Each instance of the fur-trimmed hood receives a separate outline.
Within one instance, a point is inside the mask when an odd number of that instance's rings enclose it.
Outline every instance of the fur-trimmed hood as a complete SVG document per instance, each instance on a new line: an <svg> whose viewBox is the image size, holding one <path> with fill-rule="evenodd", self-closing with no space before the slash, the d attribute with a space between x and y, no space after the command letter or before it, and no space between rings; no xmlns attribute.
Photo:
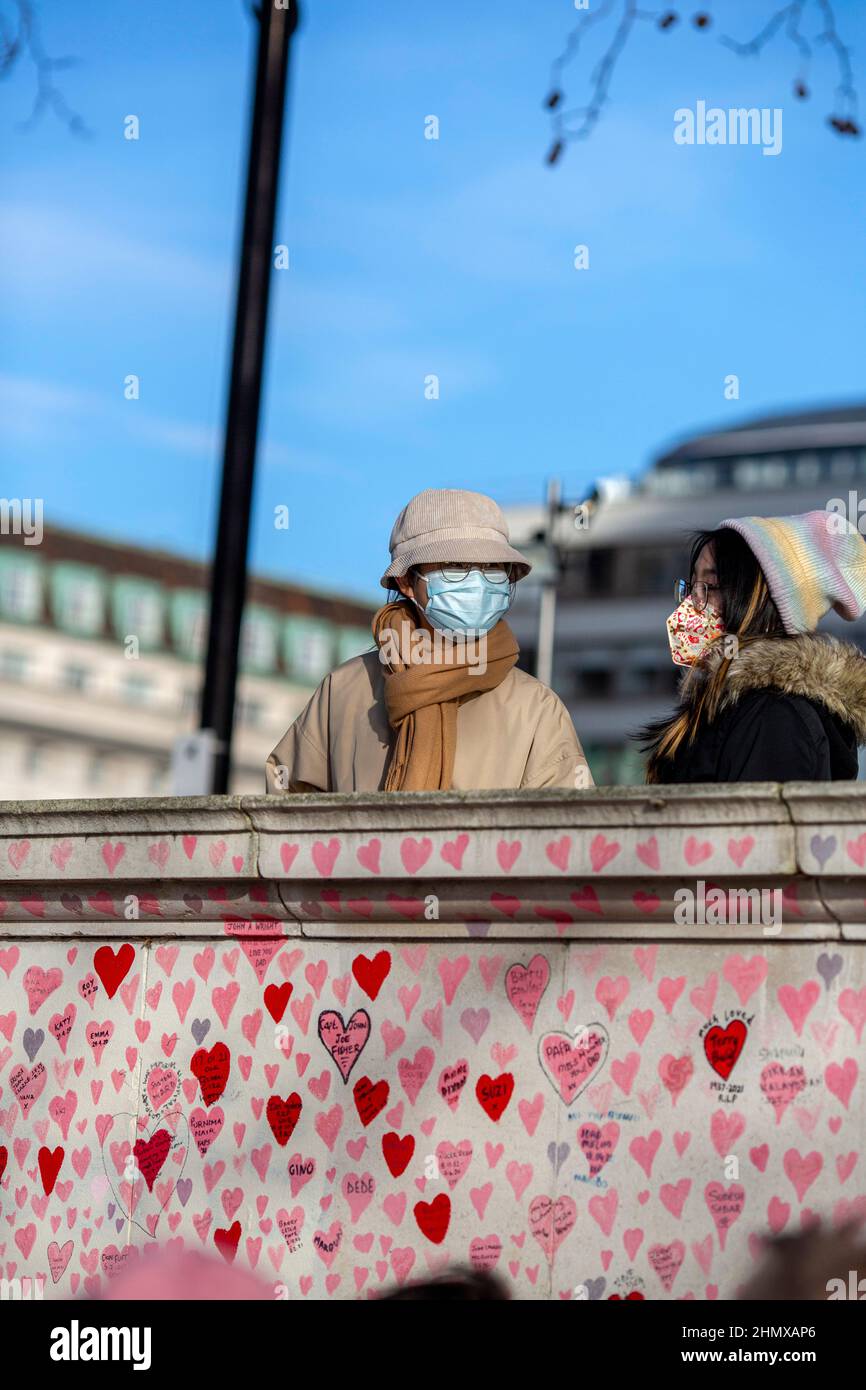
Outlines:
<svg viewBox="0 0 866 1390"><path fill-rule="evenodd" d="M729 666L719 710L734 706L743 695L755 690L774 689L790 696L801 696L822 705L854 730L859 744L866 744L866 657L858 647L828 634L802 634L797 636L760 638L743 644ZM702 662L685 672L681 688L681 698L687 703L694 699L702 683L710 677L724 659L725 638L710 645Z"/></svg>

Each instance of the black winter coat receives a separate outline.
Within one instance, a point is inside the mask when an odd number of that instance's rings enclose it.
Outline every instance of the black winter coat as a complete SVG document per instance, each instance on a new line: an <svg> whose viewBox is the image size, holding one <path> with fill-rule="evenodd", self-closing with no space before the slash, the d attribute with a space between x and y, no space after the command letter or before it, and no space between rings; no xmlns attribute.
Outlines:
<svg viewBox="0 0 866 1390"><path fill-rule="evenodd" d="M765 781L821 781L855 779L858 774L858 744L866 743L866 659L859 648L827 635L806 634L794 637L766 638L745 644L730 666L716 719L699 727L694 743L683 742L674 758L659 763L659 780L666 783ZM711 648L704 664L688 670L682 688L683 705L691 705L723 652Z"/></svg>

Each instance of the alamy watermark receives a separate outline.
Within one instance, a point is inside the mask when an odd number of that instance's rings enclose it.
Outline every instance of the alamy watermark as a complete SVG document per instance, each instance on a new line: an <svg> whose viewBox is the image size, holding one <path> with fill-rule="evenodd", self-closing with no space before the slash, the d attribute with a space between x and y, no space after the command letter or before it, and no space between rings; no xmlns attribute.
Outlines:
<svg viewBox="0 0 866 1390"><path fill-rule="evenodd" d="M675 111L673 138L678 145L760 145L764 156L777 156L782 151L782 121L783 113L781 108L731 108L707 107L706 101L698 100L694 109L681 107Z"/></svg>
<svg viewBox="0 0 866 1390"><path fill-rule="evenodd" d="M133 1327L81 1326L77 1319L72 1319L70 1327L58 1326L51 1331L50 1359L54 1361L119 1361L132 1362L134 1370L148 1370L151 1365L151 1327Z"/></svg>
<svg viewBox="0 0 866 1390"><path fill-rule="evenodd" d="M487 633L471 634L467 632L445 633L436 628L431 633L422 628L414 628L407 622L403 622L399 631L394 628L383 629L379 641L379 660L384 665L409 667L429 664L466 666L482 676L487 670Z"/></svg>
<svg viewBox="0 0 866 1390"><path fill-rule="evenodd" d="M43 537L43 499L0 498L0 535L23 535L25 545L41 545Z"/></svg>
<svg viewBox="0 0 866 1390"><path fill-rule="evenodd" d="M862 1301L866 1300L866 1278L861 1278L857 1270L849 1270L847 1286L844 1280L840 1277L828 1279L826 1286L828 1301L841 1300Z"/></svg>
<svg viewBox="0 0 866 1390"><path fill-rule="evenodd" d="M722 889L698 879L694 890L685 887L675 890L673 920L678 925L726 925L735 924L762 925L764 936L778 935L782 930L783 891L779 888L742 888Z"/></svg>

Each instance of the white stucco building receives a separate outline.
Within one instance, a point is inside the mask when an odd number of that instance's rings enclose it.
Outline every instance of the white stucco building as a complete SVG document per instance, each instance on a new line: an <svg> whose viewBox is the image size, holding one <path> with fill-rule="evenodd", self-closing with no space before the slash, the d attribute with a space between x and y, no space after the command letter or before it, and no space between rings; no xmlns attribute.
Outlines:
<svg viewBox="0 0 866 1390"><path fill-rule="evenodd" d="M178 736L196 729L207 631L207 568L176 556L47 528L40 545L28 545L21 536L4 535L0 547L0 799L167 795L172 747ZM328 669L372 644L369 606L275 581L252 577L248 586L236 715L232 792L263 792L265 758Z"/></svg>

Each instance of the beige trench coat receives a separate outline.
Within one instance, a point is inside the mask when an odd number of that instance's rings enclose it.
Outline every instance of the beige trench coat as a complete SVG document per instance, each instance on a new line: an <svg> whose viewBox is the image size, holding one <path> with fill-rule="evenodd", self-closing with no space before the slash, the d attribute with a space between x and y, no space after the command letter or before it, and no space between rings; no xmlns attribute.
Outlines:
<svg viewBox="0 0 866 1390"><path fill-rule="evenodd" d="M482 693L458 706L453 788L457 790L539 788L548 787L577 788L595 785L569 715L557 694L515 666L497 688ZM383 789L393 736L385 714L383 669L376 650L349 660L327 676L269 757L266 766L267 792L346 792Z"/></svg>

